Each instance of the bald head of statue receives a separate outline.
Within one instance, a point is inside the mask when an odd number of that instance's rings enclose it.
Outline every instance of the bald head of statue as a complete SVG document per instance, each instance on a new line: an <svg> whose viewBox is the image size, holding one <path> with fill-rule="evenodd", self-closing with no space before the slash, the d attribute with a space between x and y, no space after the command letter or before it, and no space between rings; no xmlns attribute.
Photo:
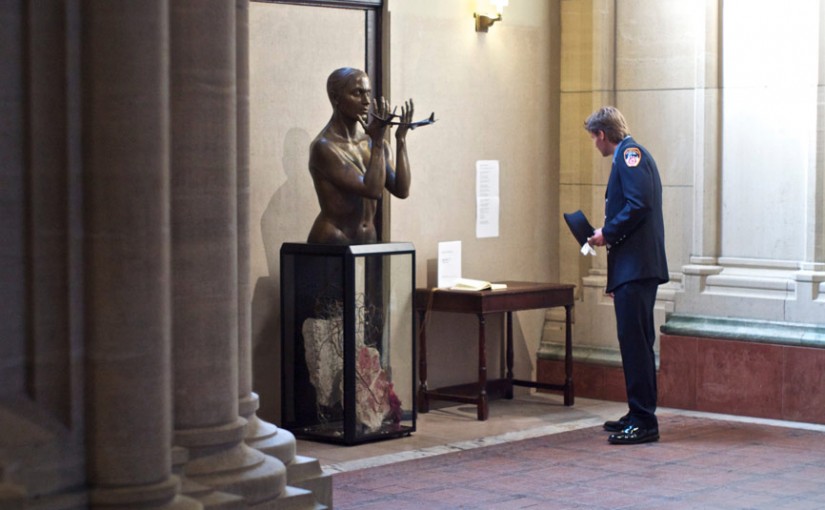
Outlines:
<svg viewBox="0 0 825 510"><path fill-rule="evenodd" d="M327 91L329 99L333 107L337 107L337 100L341 93L351 84L361 76L367 76L365 72L358 69L348 67L344 67L333 71L328 78L327 83Z"/></svg>

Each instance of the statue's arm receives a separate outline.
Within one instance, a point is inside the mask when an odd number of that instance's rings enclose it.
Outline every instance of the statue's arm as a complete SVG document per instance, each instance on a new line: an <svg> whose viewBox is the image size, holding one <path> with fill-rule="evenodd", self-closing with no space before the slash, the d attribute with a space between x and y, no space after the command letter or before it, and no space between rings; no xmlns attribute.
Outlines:
<svg viewBox="0 0 825 510"><path fill-rule="evenodd" d="M387 127L380 119L385 118L389 112L389 103L382 97L373 99L372 108L373 113L368 124L362 126L370 141L369 146L370 154L369 159L366 163L367 168L364 177L365 185L370 192L368 196L377 200L381 198L388 174L391 170L384 146Z"/></svg>

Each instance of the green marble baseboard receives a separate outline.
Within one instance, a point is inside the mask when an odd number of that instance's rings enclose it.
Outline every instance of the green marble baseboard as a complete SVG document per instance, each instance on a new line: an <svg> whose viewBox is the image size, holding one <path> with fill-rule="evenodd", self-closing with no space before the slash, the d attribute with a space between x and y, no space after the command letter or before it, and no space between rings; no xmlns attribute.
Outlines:
<svg viewBox="0 0 825 510"><path fill-rule="evenodd" d="M825 325L792 323L746 319L671 314L661 328L661 332L669 335L691 337L713 338L775 344L780 345L825 348Z"/></svg>

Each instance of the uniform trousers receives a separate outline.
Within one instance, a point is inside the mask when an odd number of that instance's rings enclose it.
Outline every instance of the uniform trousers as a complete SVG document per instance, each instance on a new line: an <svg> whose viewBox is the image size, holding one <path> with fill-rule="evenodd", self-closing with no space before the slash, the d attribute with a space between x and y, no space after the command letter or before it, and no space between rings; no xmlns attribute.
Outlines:
<svg viewBox="0 0 825 510"><path fill-rule="evenodd" d="M655 414L657 403L657 388L654 343L656 338L653 312L659 283L655 278L627 282L615 289L613 293L619 343L625 380L630 422L634 425L643 428L659 428Z"/></svg>

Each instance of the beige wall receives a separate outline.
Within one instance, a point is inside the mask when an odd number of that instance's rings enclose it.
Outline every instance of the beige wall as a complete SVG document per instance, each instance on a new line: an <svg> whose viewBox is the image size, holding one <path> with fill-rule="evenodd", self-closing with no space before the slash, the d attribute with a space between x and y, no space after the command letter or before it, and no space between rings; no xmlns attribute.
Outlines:
<svg viewBox="0 0 825 510"><path fill-rule="evenodd" d="M413 167L413 187L409 200L392 202L392 239L413 241L417 247L419 284L426 284L425 261L436 256L437 241L462 240L464 276L488 279L552 279L557 277L554 242L558 226L552 219L557 215L558 139L558 47L553 45L558 38L557 3L541 0L513 2L505 9L503 21L492 26L487 33L476 33L473 28L474 1L415 1L389 1L391 35L390 90L394 103L412 96L421 117L433 110L439 120L434 126L415 131L409 136L410 156ZM475 161L491 159L501 161L501 200L500 237L490 239L475 238Z"/></svg>
<svg viewBox="0 0 825 510"><path fill-rule="evenodd" d="M279 250L283 242L304 242L319 209L308 168L309 144L328 121L332 112L326 92L326 79L332 71L341 67L364 68L365 41L364 14L356 10L321 8L259 2L250 2L250 237L252 296L247 296L252 306L253 387L261 399L260 416L277 421L280 415L280 299Z"/></svg>
<svg viewBox="0 0 825 510"><path fill-rule="evenodd" d="M627 116L632 134L656 157L663 183L666 244L672 282L660 288L656 314L657 326L665 322L667 312L821 324L825 292L822 250L823 214L822 116L821 107L825 1L801 0L788 9L777 13L771 1L744 2L657 0L562 1L561 144L561 210L582 209L598 222L603 213L604 190L611 162L596 153L581 126L587 115L602 104L614 104ZM581 284L574 348L577 359L613 364L619 362L611 300L604 296L606 253L584 260L562 235L560 242L561 280ZM552 358L561 353L557 322L549 322L540 354Z"/></svg>
<svg viewBox="0 0 825 510"><path fill-rule="evenodd" d="M426 286L426 261L435 257L438 241L462 240L464 276L495 280L506 279L557 280L558 211L558 1L526 0L511 3L501 21L484 34L474 32L474 1L389 1L385 18L385 92L395 105L413 97L417 120L435 112L437 123L414 131L407 136L413 177L410 198L384 202L389 209L389 241L413 242L417 251L417 286ZM256 391L261 394L261 416L273 418L278 413L279 287L278 250L283 241L303 242L319 209L307 167L309 144L332 113L325 93L325 79L333 69L344 66L363 67L363 17L356 11L281 5L252 2L250 24L251 52L251 217L253 336ZM487 158L501 161L501 202L500 237L488 239L475 238L475 162ZM542 330L543 312L527 312L518 316L516 360L529 375ZM474 360L475 318L452 320L442 329L436 316L432 330L452 339L449 354L468 351L468 360ZM476 377L473 362L468 361L466 374L455 375L456 380Z"/></svg>
<svg viewBox="0 0 825 510"><path fill-rule="evenodd" d="M628 115L633 132L657 157L666 189L667 247L674 282L660 290L657 321L666 312L822 324L825 313L825 112L825 0L801 0L781 5L765 0L514 0L487 35L473 32L472 0L388 0L384 37L386 88L394 103L414 97L421 117L435 110L439 122L409 135L414 187L410 199L390 203L389 239L414 243L419 250L418 285L439 240L463 240L465 275L491 279L516 278L559 280L579 285L575 331L576 358L617 362L612 303L603 294L605 257L582 258L560 224L560 212L581 208L598 219L610 162L598 156L580 126L584 117L601 104L614 103ZM220 34L193 20L183 9L205 10L198 0L141 2L32 2L0 1L0 68L2 202L0 263L0 357L8 361L0 371L0 495L14 507L79 508L116 494L123 507L177 496L169 473L171 392L158 387L175 365L170 351L176 341L201 340L195 328L174 339L169 331L180 311L167 306L178 271L160 267L173 250L169 210L206 172L182 172L168 157L195 131L230 153L233 142L215 111L202 112L208 122L183 122L169 111L192 104L190 95L171 94L169 72L182 72L169 57L184 47L197 52L204 33L211 44L233 31L225 2L207 3L222 13ZM278 248L283 241L303 241L318 208L306 167L309 143L331 114L322 84L332 68L363 65L364 16L355 11L254 3L251 7L251 272L253 320L255 390L261 393L261 417L276 415L279 389ZM467 381L475 377L475 320L441 315L432 318L431 386ZM479 240L474 237L473 168L478 159L499 159L502 171L501 237ZM541 311L517 316L517 370L529 371L543 320ZM192 245L212 239L211 223L194 220ZM231 165L220 167L222 203L232 200ZM236 359L196 349L227 374ZM552 312L544 336L551 351L561 334ZM186 404L202 402L211 412L214 393L208 384ZM118 377L122 361L142 363L136 379ZM118 343L129 337L146 356L127 357ZM119 466L89 475L82 467L102 460ZM185 78L201 84L226 61ZM195 95L227 95L230 85L217 89L204 85ZM221 256L234 252L231 233L224 229ZM213 250L194 249L198 264L208 262ZM236 338L231 331L212 345L221 349ZM182 206L177 212L203 219L196 208ZM230 262L215 273L223 281L235 266ZM232 225L234 216L226 206L220 224ZM188 281L183 288L199 288L209 276ZM193 151L187 165L202 161L204 151ZM231 298L222 300L221 314L235 307ZM118 420L118 427L106 427L102 418ZM148 320L107 320L115 315Z"/></svg>
<svg viewBox="0 0 825 510"><path fill-rule="evenodd" d="M417 285L427 286L427 260L436 258L438 241L462 240L462 275L473 278L554 281L558 280L558 164L559 2L542 0L511 1L500 21L483 34L474 32L475 1L389 0L390 52L388 88L394 103L413 97L418 118L435 111L437 124L411 133L408 138L414 181L409 199L391 203L391 240L414 242L417 252ZM430 323L430 387L472 381L476 374L476 317L434 314ZM475 161L500 160L500 237L478 239L475 235ZM516 372L521 378L530 376L541 334L544 312L520 312L516 317ZM498 338L493 334L490 343L491 376L496 376ZM489 331L495 331L499 323L494 317Z"/></svg>
<svg viewBox="0 0 825 510"><path fill-rule="evenodd" d="M720 17L719 70L725 81L719 93L717 132L722 142L717 167L705 164L695 195L707 204L719 203L716 214L695 207L694 245L689 264L684 267L684 292L677 295L676 313L820 324L825 313L825 258L823 254L825 169L822 158L822 73L825 50L825 3L821 0L800 0L778 14L769 2L718 2L717 12ZM708 225L717 232L716 243L695 234ZM705 123L706 138L714 125Z"/></svg>
<svg viewBox="0 0 825 510"><path fill-rule="evenodd" d="M808 176L815 177L815 146L817 134L817 87L819 51L819 1L803 0L782 11L783 23L777 25L772 5L757 2L753 5L731 2L724 5L724 15L732 21L724 25L724 64L725 88L723 106L723 136L725 144L721 185L725 212L722 218L721 256L728 257L792 261L802 261L810 252L805 244L815 238L806 234L807 192L812 183ZM791 52L795 53L793 59L782 58Z"/></svg>
<svg viewBox="0 0 825 510"><path fill-rule="evenodd" d="M309 144L330 118L332 111L326 92L326 78L335 69L347 66L364 68L364 14L359 11L252 2L250 6L250 141L251 191L250 204L251 260L252 283L260 277L278 276L278 253L282 242L304 242L319 209L308 168Z"/></svg>
<svg viewBox="0 0 825 510"><path fill-rule="evenodd" d="M674 293L680 288L682 267L690 261L696 177L710 160L713 165L714 138L706 139L706 126L715 127L706 110L716 111L716 32L717 14L712 0L700 5L692 2L639 0L590 0L562 2L561 140L561 211L581 209L600 227L604 212L604 195L612 161L596 151L582 126L587 116L602 105L613 104L625 114L634 138L647 147L656 159L662 177L667 255L672 282L660 288L656 312L657 326L664 323L666 313L673 310ZM620 363L612 300L603 294L606 281L606 252L600 249L596 258L582 258L567 235L559 238L562 281L579 284L581 301L576 304L575 357L612 365ZM541 355L560 356L563 338L558 332L558 317L547 326Z"/></svg>
<svg viewBox="0 0 825 510"><path fill-rule="evenodd" d="M427 285L427 262L434 259L439 241L462 240L464 276L493 280L524 279L559 281L577 284L575 339L577 358L618 364L612 301L603 295L606 267L605 253L593 259L581 257L563 227L560 212L582 208L598 224L610 162L595 151L581 126L585 117L602 104L615 104L627 115L633 135L656 156L664 185L667 251L673 281L659 290L657 325L672 311L815 322L822 296L822 178L814 100L822 53L822 0L806 0L786 15L800 23L795 35L770 51L777 63L791 50L790 42L805 37L803 80L767 74L754 77L760 66L747 68L748 38L739 4L710 0L694 3L671 0L574 0L510 2L501 21L483 35L472 30L475 1L388 0L384 23L385 91L395 105L413 97L418 119L435 111L438 123L412 132L408 137L413 180L410 198L387 200L389 241L411 241L417 248L417 285ZM329 32L293 16L310 8L295 7L290 21L272 28L278 54L291 55L289 83L302 78L302 108L316 113L301 126L288 117L264 115L257 125L253 106L253 196L253 270L252 281L261 282L255 295L257 364L275 356L278 320L272 297L277 291L276 249L282 241L302 239L318 209L306 169L307 146L328 115L322 80L339 62L319 50ZM545 313L519 313L516 325L516 370L530 370L541 337L540 355L559 355L562 313ZM498 239L475 238L475 161L494 158L501 163L501 231ZM434 314L431 320L434 360L468 359L475 355L475 318ZM446 370L431 366L431 386L466 381L475 376L471 362ZM773 145L772 159L757 157L755 125L760 133L778 129L793 142ZM275 134L284 154L261 157L254 143L255 131ZM256 369L256 388L263 393L272 388L273 366ZM746 218L760 217L771 240L758 239ZM757 203L776 199L783 201L774 214ZM749 104L790 105L777 109L748 109ZM298 50L314 52L311 62L293 57ZM796 149L786 157L777 156L788 143ZM728 89L722 88L722 67L730 80ZM785 171L770 172L778 157ZM273 168L255 167L256 157Z"/></svg>

